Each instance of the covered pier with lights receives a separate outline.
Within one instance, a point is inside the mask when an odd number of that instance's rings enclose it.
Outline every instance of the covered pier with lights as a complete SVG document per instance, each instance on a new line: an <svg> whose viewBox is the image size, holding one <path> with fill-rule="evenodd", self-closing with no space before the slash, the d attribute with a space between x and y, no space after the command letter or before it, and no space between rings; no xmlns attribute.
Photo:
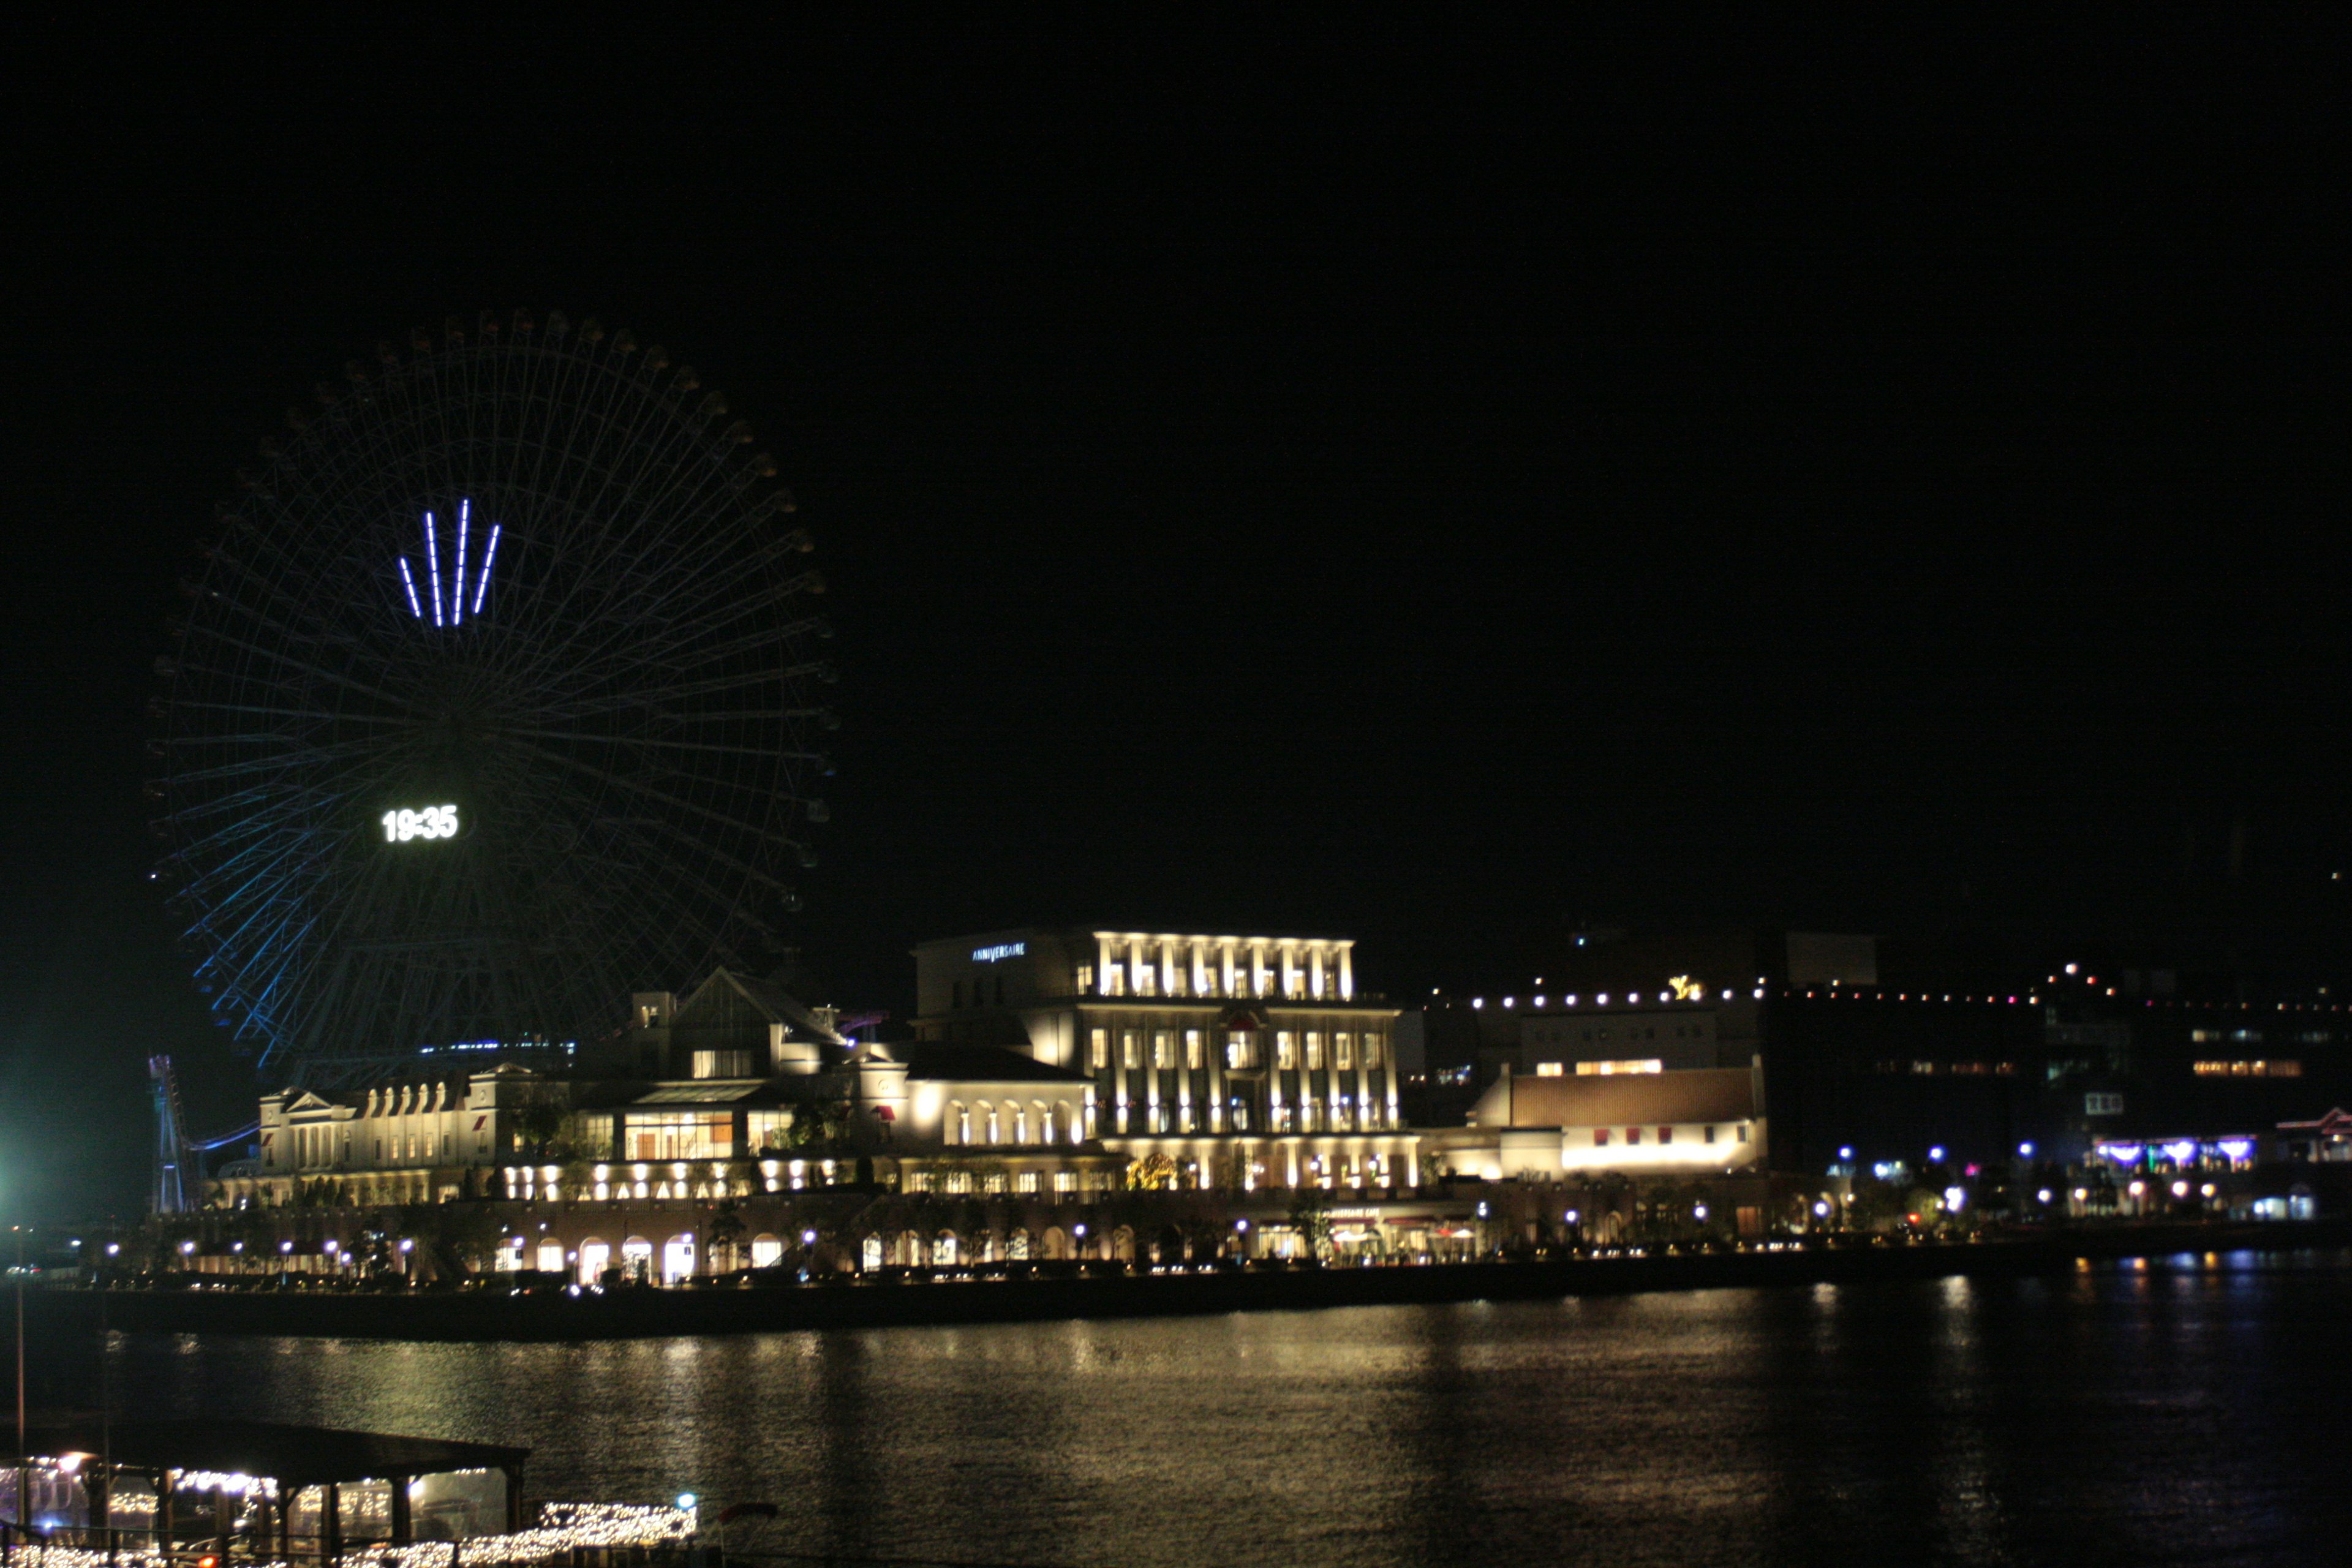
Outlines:
<svg viewBox="0 0 2352 1568"><path fill-rule="evenodd" d="M0 1538L11 1548L26 1539L173 1558L184 1552L283 1562L305 1555L331 1563L353 1548L511 1532L522 1528L521 1487L527 1448L284 1424L230 1420L115 1421L90 1416L39 1419L26 1431L26 1456L10 1500L17 1521Z"/></svg>

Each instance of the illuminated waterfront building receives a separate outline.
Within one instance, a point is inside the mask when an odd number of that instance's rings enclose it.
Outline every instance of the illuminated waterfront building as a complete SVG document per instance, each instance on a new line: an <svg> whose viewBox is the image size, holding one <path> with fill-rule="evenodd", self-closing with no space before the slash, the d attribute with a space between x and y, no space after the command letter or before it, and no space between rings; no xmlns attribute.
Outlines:
<svg viewBox="0 0 2352 1568"><path fill-rule="evenodd" d="M719 970L682 1002L669 992L635 994L630 1028L561 1076L506 1064L464 1076L390 1085L340 1097L291 1089L262 1097L255 1157L226 1166L205 1188L209 1206L374 1205L495 1197L609 1202L728 1199L866 1182L902 1190L1076 1194L1118 1184L1126 1161L1092 1137L1091 1086L1086 1077L1021 1053L979 1047L860 1043L838 1029L832 1010L805 1007L779 987Z"/></svg>
<svg viewBox="0 0 2352 1568"><path fill-rule="evenodd" d="M1421 1185L1418 1136L1405 1125L1393 1053L1398 1008L1358 991L1350 939L1171 933L1082 927L1020 929L927 942L917 948L917 1031L923 1039L1008 1048L1086 1078L1094 1091L1094 1133L1107 1148L1143 1163L1172 1186L1246 1191L1275 1186L1405 1191Z"/></svg>

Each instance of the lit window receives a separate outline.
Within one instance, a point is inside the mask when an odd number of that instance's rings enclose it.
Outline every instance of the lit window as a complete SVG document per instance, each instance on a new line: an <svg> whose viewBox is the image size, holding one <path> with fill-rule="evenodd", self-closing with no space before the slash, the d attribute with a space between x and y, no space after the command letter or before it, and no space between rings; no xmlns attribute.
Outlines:
<svg viewBox="0 0 2352 1568"><path fill-rule="evenodd" d="M1296 1059L1295 1037L1290 1031L1276 1031L1276 1067L1281 1069L1294 1068L1297 1065Z"/></svg>
<svg viewBox="0 0 2352 1568"><path fill-rule="evenodd" d="M1310 1070L1319 1069L1323 1067L1322 1040L1319 1031L1307 1031L1305 1037L1305 1067Z"/></svg>
<svg viewBox="0 0 2352 1568"><path fill-rule="evenodd" d="M2303 1075L2301 1062L2295 1059L2259 1059L2255 1060L2198 1060L2191 1067L2196 1076L2220 1076L2242 1078L2298 1078Z"/></svg>
<svg viewBox="0 0 2352 1568"><path fill-rule="evenodd" d="M1611 1060L1580 1061L1575 1065L1578 1076L1600 1076L1656 1074L1663 1071L1663 1058L1640 1058Z"/></svg>
<svg viewBox="0 0 2352 1568"><path fill-rule="evenodd" d="M1353 1066L1352 1037L1349 1033L1336 1033L1333 1038L1333 1066L1339 1069L1351 1069Z"/></svg>
<svg viewBox="0 0 2352 1568"><path fill-rule="evenodd" d="M1367 1069L1381 1066L1381 1038L1379 1035L1367 1032L1362 1038L1362 1047L1361 1063Z"/></svg>
<svg viewBox="0 0 2352 1568"><path fill-rule="evenodd" d="M1140 1066L1139 1037L1135 1031L1121 1031L1121 1055L1122 1064L1126 1068L1134 1069Z"/></svg>
<svg viewBox="0 0 2352 1568"><path fill-rule="evenodd" d="M1095 1028L1090 1031L1089 1047L1089 1064L1091 1068L1098 1069L1108 1067L1108 1031L1104 1028Z"/></svg>
<svg viewBox="0 0 2352 1568"><path fill-rule="evenodd" d="M1187 1029L1185 1033L1185 1066L1187 1069L1197 1070L1203 1067L1202 1033L1197 1029Z"/></svg>
<svg viewBox="0 0 2352 1568"><path fill-rule="evenodd" d="M1255 1067L1254 1036L1247 1032L1237 1031L1227 1034L1226 1064L1229 1068L1244 1069Z"/></svg>
<svg viewBox="0 0 2352 1568"><path fill-rule="evenodd" d="M1156 1068L1166 1068L1174 1066L1171 1034L1165 1031L1156 1031L1153 1036L1152 1066Z"/></svg>
<svg viewBox="0 0 2352 1568"><path fill-rule="evenodd" d="M1543 1061L1536 1064L1536 1076L1542 1078L1557 1078L1564 1076L1564 1064L1558 1061Z"/></svg>

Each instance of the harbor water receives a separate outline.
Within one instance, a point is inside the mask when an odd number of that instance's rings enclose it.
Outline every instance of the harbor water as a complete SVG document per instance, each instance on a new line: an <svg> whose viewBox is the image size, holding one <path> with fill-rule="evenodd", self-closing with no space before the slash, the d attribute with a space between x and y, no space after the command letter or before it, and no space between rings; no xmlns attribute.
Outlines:
<svg viewBox="0 0 2352 1568"><path fill-rule="evenodd" d="M107 1357L118 1411L265 1418L531 1446L529 1494L570 1500L774 1501L781 1517L735 1527L735 1548L980 1563L1154 1564L2014 1563L2280 1563L2340 1560L2352 1533L2352 1256L2231 1253L2100 1263L2053 1277L1673 1292L1581 1300L530 1345L117 1334Z"/></svg>

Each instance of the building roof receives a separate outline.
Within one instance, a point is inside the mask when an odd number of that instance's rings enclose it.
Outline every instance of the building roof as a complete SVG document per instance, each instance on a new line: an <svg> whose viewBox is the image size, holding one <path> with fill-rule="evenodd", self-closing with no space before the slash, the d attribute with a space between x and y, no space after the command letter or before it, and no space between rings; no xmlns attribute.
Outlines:
<svg viewBox="0 0 2352 1568"><path fill-rule="evenodd" d="M474 1468L518 1468L528 1457L529 1448L264 1422L225 1420L115 1421L108 1432L93 1415L37 1421L27 1426L26 1448L36 1455L110 1452L114 1463L139 1468L178 1468L273 1478L287 1487L408 1477Z"/></svg>
<svg viewBox="0 0 2352 1568"><path fill-rule="evenodd" d="M1044 1082L1082 1084L1090 1081L1087 1075L1058 1068L1021 1052L992 1047L925 1044L895 1044L883 1047L889 1055L906 1064L909 1080L990 1082Z"/></svg>
<svg viewBox="0 0 2352 1568"><path fill-rule="evenodd" d="M1512 1075L1500 1079L1482 1096L1471 1116L1475 1126L1518 1128L1727 1122L1754 1120L1759 1115L1752 1072L1745 1068L1706 1068L1655 1073L1543 1077Z"/></svg>
<svg viewBox="0 0 2352 1568"><path fill-rule="evenodd" d="M694 1080L664 1083L630 1101L636 1105L713 1105L730 1104L750 1098L765 1086L763 1080Z"/></svg>
<svg viewBox="0 0 2352 1568"><path fill-rule="evenodd" d="M814 1012L773 982L740 975L723 966L716 968L701 987L678 1004L677 1015L682 1016L703 999L711 987L724 985L731 988L770 1021L789 1024L795 1031L837 1046L847 1047L853 1043L835 1027L820 1020Z"/></svg>

